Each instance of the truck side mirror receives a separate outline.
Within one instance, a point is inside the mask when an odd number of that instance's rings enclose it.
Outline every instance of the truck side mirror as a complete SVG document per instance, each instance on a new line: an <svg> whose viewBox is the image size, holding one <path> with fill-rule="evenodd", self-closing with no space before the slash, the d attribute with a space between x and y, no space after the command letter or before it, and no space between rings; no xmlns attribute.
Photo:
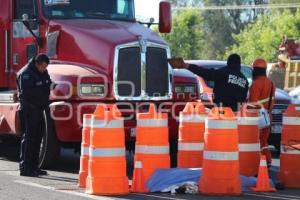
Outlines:
<svg viewBox="0 0 300 200"><path fill-rule="evenodd" d="M159 32L162 33L169 33L171 32L172 24L171 8L171 4L169 2L165 1L161 1L159 5Z"/></svg>
<svg viewBox="0 0 300 200"><path fill-rule="evenodd" d="M24 13L26 14L22 14L22 21L25 26L29 26L29 18L28 14Z"/></svg>
<svg viewBox="0 0 300 200"><path fill-rule="evenodd" d="M22 21L24 25L27 29L32 35L35 39L39 47L40 46L42 45L42 38L36 35L33 31L33 29L37 29L37 25L38 21L37 20L33 20L32 23L29 21L29 18L28 13L27 15L26 13L22 15Z"/></svg>
<svg viewBox="0 0 300 200"><path fill-rule="evenodd" d="M39 21L36 19L29 19L28 13L27 15L26 13L22 15L22 21L24 25L29 27L30 29L35 30L39 27L38 26Z"/></svg>

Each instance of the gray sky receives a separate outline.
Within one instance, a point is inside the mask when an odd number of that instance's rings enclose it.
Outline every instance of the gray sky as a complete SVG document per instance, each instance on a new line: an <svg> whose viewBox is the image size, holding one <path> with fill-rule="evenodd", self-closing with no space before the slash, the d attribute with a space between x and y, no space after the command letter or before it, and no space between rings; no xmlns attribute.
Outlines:
<svg viewBox="0 0 300 200"><path fill-rule="evenodd" d="M137 18L149 19L149 18L153 17L157 20L158 19L158 15L159 5L160 0L135 0L135 2L136 14Z"/></svg>

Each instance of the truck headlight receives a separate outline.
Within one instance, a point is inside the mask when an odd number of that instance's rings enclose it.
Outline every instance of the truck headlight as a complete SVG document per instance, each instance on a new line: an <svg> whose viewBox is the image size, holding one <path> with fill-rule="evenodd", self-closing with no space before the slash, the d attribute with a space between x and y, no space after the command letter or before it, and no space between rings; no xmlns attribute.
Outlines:
<svg viewBox="0 0 300 200"><path fill-rule="evenodd" d="M178 93L182 93L183 91L183 90L182 86L175 86L175 92Z"/></svg>
<svg viewBox="0 0 300 200"><path fill-rule="evenodd" d="M194 86L184 86L184 92L187 93L195 93L196 91L196 87Z"/></svg>
<svg viewBox="0 0 300 200"><path fill-rule="evenodd" d="M105 86L100 84L81 84L80 87L80 95L83 96L104 96L105 94Z"/></svg>
<svg viewBox="0 0 300 200"><path fill-rule="evenodd" d="M194 85L178 85L176 86L175 87L175 92L178 93L196 93L196 86Z"/></svg>

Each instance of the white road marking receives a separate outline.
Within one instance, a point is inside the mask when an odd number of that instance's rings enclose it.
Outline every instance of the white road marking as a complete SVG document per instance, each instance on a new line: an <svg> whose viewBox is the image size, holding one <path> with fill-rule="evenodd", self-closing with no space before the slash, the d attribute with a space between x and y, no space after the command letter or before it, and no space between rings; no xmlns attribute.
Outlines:
<svg viewBox="0 0 300 200"><path fill-rule="evenodd" d="M68 190L58 190L53 187L39 184L27 181L20 180L16 180L13 182L17 183L33 187L49 190L73 195L87 198L97 200L112 200L116 198L103 197L90 195L84 193ZM155 195L146 194L136 193L130 193L137 196L152 197L160 199L179 200L185 200L187 199L174 198L161 196ZM120 199L119 197L118 199Z"/></svg>
<svg viewBox="0 0 300 200"><path fill-rule="evenodd" d="M252 196L261 197L273 199L289 200L300 200L300 197L296 197L295 199L295 197L289 198L289 196L280 195L274 194L276 193L268 194L268 195L265 193L258 194L250 193L244 193L244 195Z"/></svg>
<svg viewBox="0 0 300 200"><path fill-rule="evenodd" d="M289 198L295 198L300 199L300 196L296 196L284 194L280 194L276 193L276 196L279 196ZM262 194L269 195L268 193L264 193Z"/></svg>
<svg viewBox="0 0 300 200"><path fill-rule="evenodd" d="M46 186L39 184L27 181L20 180L16 180L13 182L21 184L38 188L45 189L62 193L69 194L73 195L87 198L97 200L113 200L113 198L96 196L91 195L74 191L66 190L58 190L53 187L47 186Z"/></svg>
<svg viewBox="0 0 300 200"><path fill-rule="evenodd" d="M174 198L161 196L149 194L135 193L131 193L138 196L152 197L162 199L178 200L187 200L185 199Z"/></svg>

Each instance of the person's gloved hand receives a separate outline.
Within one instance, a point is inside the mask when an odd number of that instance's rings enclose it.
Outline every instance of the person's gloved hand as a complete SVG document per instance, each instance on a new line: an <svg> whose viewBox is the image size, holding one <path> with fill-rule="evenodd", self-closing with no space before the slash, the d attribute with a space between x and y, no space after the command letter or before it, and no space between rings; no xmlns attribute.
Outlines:
<svg viewBox="0 0 300 200"><path fill-rule="evenodd" d="M172 68L179 69L183 69L188 68L189 64L185 63L183 59L184 58L170 58L172 59L168 59L168 61L172 67Z"/></svg>

